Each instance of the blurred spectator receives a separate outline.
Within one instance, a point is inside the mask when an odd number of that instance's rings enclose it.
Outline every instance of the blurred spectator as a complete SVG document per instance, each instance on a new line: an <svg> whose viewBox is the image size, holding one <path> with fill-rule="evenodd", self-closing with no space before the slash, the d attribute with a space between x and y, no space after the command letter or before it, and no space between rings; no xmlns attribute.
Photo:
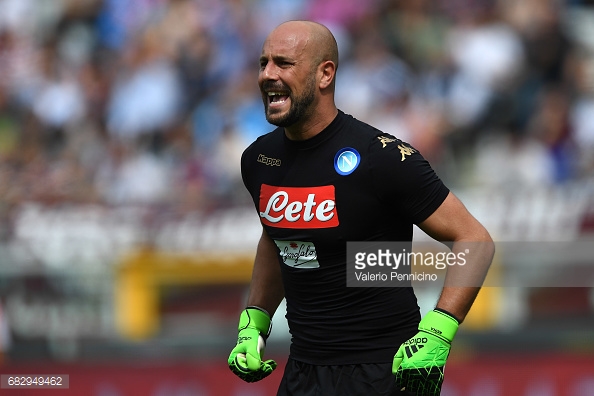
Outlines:
<svg viewBox="0 0 594 396"><path fill-rule="evenodd" d="M446 41L453 24L448 17L439 11L437 2L423 0L403 1L388 1L381 11L380 28L392 52L396 53L412 67L416 70L420 71L444 67L447 61L446 54L447 50Z"/></svg>
<svg viewBox="0 0 594 396"><path fill-rule="evenodd" d="M0 298L0 365L3 362L5 353L10 349L11 341L11 337L9 325L7 316L4 312L3 304Z"/></svg>
<svg viewBox="0 0 594 396"><path fill-rule="evenodd" d="M43 81L40 85L36 96L33 101L32 106L34 114L38 117L42 124L51 128L65 128L82 119L85 115L86 110L83 91L73 71L62 65L53 64L48 66Z"/></svg>
<svg viewBox="0 0 594 396"><path fill-rule="evenodd" d="M592 177L594 166L593 42L588 36L588 13L579 12L582 2L488 0L347 2L299 0L268 1L218 0L99 0L43 2L28 0L0 0L0 173L3 202L94 202L112 205L138 203L189 211L236 204L241 184L237 163L243 147L272 128L265 120L256 80L258 56L265 32L285 19L310 18L327 24L336 33L341 53L337 98L342 109L364 120L370 120L419 148L452 186L498 185L509 177L519 183L558 183Z"/></svg>
<svg viewBox="0 0 594 396"><path fill-rule="evenodd" d="M478 121L499 91L509 89L524 65L525 57L519 36L513 29L498 18L492 4L487 4L479 6L474 14L463 14L457 24L453 26L448 35L447 49L452 61L455 72L451 82L451 87L447 98L450 121L455 127L465 127Z"/></svg>
<svg viewBox="0 0 594 396"><path fill-rule="evenodd" d="M337 25L342 26L350 30L356 28L359 23L370 15L374 14L379 2L374 0L373 1L361 2L354 0L319 0L308 2L308 8L305 14L306 18L331 25Z"/></svg>
<svg viewBox="0 0 594 396"><path fill-rule="evenodd" d="M526 136L520 136L508 131L504 131L479 140L477 145L476 152L474 179L475 184L482 187L496 189L503 191L513 191L519 188L532 188L540 186L549 186L553 184L555 165L544 143Z"/></svg>
<svg viewBox="0 0 594 396"><path fill-rule="evenodd" d="M98 170L96 182L100 193L108 204L118 205L135 204L156 204L169 201L171 190L170 170L166 162L159 156L141 146L136 146L128 144L117 144L113 143L111 161L103 163Z"/></svg>
<svg viewBox="0 0 594 396"><path fill-rule="evenodd" d="M159 11L161 7L166 7L167 0L102 0L103 5L97 19L97 34L102 44L111 49L119 51L124 51L129 44L129 42L147 23L151 22L154 15Z"/></svg>
<svg viewBox="0 0 594 396"><path fill-rule="evenodd" d="M23 107L28 106L33 101L35 90L41 82L40 68L43 52L40 48L36 48L35 44L31 37L22 36L18 36L10 30L0 30L0 87L6 92L7 100L14 101L19 105Z"/></svg>
<svg viewBox="0 0 594 396"><path fill-rule="evenodd" d="M109 102L106 116L109 132L117 139L132 140L144 134L153 133L161 133L166 128L172 125L179 113L182 96L178 73L168 56L156 29L148 29L129 48L114 86Z"/></svg>
<svg viewBox="0 0 594 396"><path fill-rule="evenodd" d="M569 121L569 97L567 93L564 89L557 87L550 87L541 93L534 114L527 127L529 133L546 147L549 156L553 162L554 166L550 173L552 179L556 182L564 182L572 179L577 175L576 171L577 167L576 159L578 154L574 139L572 135Z"/></svg>

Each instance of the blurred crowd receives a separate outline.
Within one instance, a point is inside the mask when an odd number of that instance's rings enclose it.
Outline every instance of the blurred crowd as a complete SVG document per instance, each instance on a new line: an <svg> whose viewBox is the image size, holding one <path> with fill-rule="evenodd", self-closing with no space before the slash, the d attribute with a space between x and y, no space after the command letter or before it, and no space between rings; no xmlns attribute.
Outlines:
<svg viewBox="0 0 594 396"><path fill-rule="evenodd" d="M270 30L284 20L305 18L325 23L337 37L341 54L337 80L337 103L342 110L414 145L428 158L441 176L452 186L465 187L512 188L560 184L594 176L594 9L588 1L535 0L439 0L117 0L0 0L0 205L3 210L30 200L51 204L67 202L113 205L143 204L169 208L182 213L245 203L238 162L242 151L253 139L273 129L266 121L256 81L261 44Z"/></svg>

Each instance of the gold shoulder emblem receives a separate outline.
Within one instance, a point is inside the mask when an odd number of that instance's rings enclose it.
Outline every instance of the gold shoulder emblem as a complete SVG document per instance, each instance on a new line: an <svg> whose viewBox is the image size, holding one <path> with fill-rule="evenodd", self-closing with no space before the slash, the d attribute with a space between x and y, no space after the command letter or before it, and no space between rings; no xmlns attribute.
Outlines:
<svg viewBox="0 0 594 396"><path fill-rule="evenodd" d="M405 160L407 155L411 155L417 151L411 147L403 146L405 145L399 144L398 147L400 151L401 155L401 162Z"/></svg>
<svg viewBox="0 0 594 396"><path fill-rule="evenodd" d="M391 138L383 136L378 136L378 138L382 144L382 148L385 148L388 142L389 143L396 141L396 139Z"/></svg>

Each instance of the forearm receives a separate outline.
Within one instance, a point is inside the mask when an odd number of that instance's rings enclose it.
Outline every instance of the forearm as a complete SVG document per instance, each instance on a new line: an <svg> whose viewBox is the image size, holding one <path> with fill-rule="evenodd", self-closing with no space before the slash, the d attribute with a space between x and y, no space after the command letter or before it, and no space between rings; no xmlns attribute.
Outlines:
<svg viewBox="0 0 594 396"><path fill-rule="evenodd" d="M459 325L466 317L482 285L494 255L494 244L488 232L468 211L456 196L451 192L435 212L417 226L434 239L447 245L456 258L464 257L464 261L448 265L443 288L435 309L426 313L419 324L419 334L402 344L395 355L392 371L396 376L397 383L407 391L415 393L419 391L427 395L440 395L444 376L444 369L451 345ZM439 312L440 309L448 313Z"/></svg>
<svg viewBox="0 0 594 396"><path fill-rule="evenodd" d="M481 288L475 287L472 288L468 287L444 287L439 298L436 308L446 311L456 318L460 323L464 320Z"/></svg>
<svg viewBox="0 0 594 396"><path fill-rule="evenodd" d="M271 319L284 295L279 262L277 256L277 249L274 243L263 230L256 252L250 288L247 303L248 307L242 311L239 319L237 344L229 356L228 363L230 370L241 379L247 382L255 382L264 379L276 369L277 363L273 360L262 360L267 337L271 328ZM248 308L251 306L255 306L262 309ZM268 314L262 312L261 309L265 310Z"/></svg>
<svg viewBox="0 0 594 396"><path fill-rule="evenodd" d="M255 258L247 304L249 306L257 306L267 311L272 317L284 297L284 290L282 282L282 276L277 254L277 247L263 229L261 237L258 244Z"/></svg>
<svg viewBox="0 0 594 396"><path fill-rule="evenodd" d="M479 292L492 261L494 253L494 245L487 233L481 240L465 241L455 242L452 247L452 251L456 254L463 252L467 262L463 265L454 265L448 269L441 294L436 307L444 310L450 313L461 323L465 318Z"/></svg>

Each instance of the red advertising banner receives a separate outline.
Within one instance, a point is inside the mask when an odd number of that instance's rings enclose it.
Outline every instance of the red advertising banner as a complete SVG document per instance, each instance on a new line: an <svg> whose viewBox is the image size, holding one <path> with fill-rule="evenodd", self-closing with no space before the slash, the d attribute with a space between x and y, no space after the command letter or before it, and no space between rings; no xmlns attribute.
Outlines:
<svg viewBox="0 0 594 396"><path fill-rule="evenodd" d="M270 396L276 395L276 387L280 380L284 366L281 361L278 368L270 377L260 382L249 384L242 382L231 373L223 362L217 361L210 364L203 362L193 362L165 364L150 363L124 364L119 362L96 364L40 364L12 365L0 367L1 381L0 395L35 396L69 396L73 395L102 396ZM531 356L509 355L474 358L462 361L452 361L448 363L442 396L594 396L594 357L558 355ZM52 388L51 382L42 381L43 388L26 382L28 378L57 378L61 376L61 386ZM16 380L21 385L14 385Z"/></svg>

